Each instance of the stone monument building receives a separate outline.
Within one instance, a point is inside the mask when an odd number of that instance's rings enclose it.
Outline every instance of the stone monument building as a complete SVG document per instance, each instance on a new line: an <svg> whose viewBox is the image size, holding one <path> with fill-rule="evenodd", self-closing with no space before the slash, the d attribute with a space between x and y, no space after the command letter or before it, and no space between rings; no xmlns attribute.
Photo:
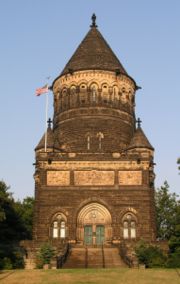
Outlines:
<svg viewBox="0 0 180 284"><path fill-rule="evenodd" d="M151 242L155 241L156 237L154 194L153 148L142 130L140 119L136 119L135 110L135 98L136 92L139 88L134 80L127 72L97 28L95 15L93 15L90 29L60 74L53 82L51 88L54 100L54 114L52 126L50 120L47 131L47 152L44 148L45 134L35 149L36 156L35 171L35 204L33 242L39 245L45 242L50 242L56 249L61 244L69 243L73 247L96 247L100 246L109 247L118 246L124 242L134 244L141 239Z"/></svg>

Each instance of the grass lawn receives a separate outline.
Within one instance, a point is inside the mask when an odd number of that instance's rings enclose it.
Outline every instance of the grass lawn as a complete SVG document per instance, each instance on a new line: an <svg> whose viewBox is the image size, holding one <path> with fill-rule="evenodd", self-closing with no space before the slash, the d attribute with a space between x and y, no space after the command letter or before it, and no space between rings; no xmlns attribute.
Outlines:
<svg viewBox="0 0 180 284"><path fill-rule="evenodd" d="M96 283L101 284L114 284L118 283L123 284L180 284L180 270L170 269L133 269L124 268L120 269L71 269L49 270L18 270L0 271L0 283L3 284L59 284L63 283L74 284L79 284L83 283L90 284Z"/></svg>

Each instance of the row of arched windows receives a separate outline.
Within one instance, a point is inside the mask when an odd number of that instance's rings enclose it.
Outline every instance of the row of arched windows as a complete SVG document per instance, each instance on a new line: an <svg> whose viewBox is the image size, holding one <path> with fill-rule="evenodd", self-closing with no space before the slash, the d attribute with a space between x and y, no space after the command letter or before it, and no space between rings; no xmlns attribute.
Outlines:
<svg viewBox="0 0 180 284"><path fill-rule="evenodd" d="M94 105L103 106L116 108L118 109L123 107L125 111L130 111L134 108L135 104L134 96L130 93L132 91L126 92L124 88L120 93L114 86L113 92L104 87L102 90L98 90L94 85L89 91L85 86L82 85L77 91L76 87L72 87L70 90L65 88L60 92L59 96L56 97L55 102L55 111L64 111L73 108L81 107L86 106L96 106Z"/></svg>
<svg viewBox="0 0 180 284"><path fill-rule="evenodd" d="M101 91L104 93L109 93L109 92L115 95L119 93L125 93L131 95L133 95L133 90L129 88L127 89L128 88L121 86L123 87L113 86L108 86L108 84L103 83L101 87L100 87L95 83L91 84L91 86L89 87L84 83L83 83L78 86L72 85L70 88L64 87L61 92L62 94L66 94L69 90L70 94L74 94L78 89L81 92L83 92L95 90L96 92Z"/></svg>
<svg viewBox="0 0 180 284"><path fill-rule="evenodd" d="M91 95L92 93L92 99L95 101L98 94L100 93L104 96L109 96L114 99L119 99L121 96L121 100L127 101L126 100L132 101L133 99L132 92L131 90L127 90L123 87L122 89L118 89L117 85L112 88L110 88L106 85L104 85L103 84L102 89L98 89L97 85L94 84L88 89L86 85L80 85L79 89L78 89L74 86L73 86L69 89L65 88L64 87L60 93L61 98L62 98L69 94L73 96L74 95L77 93L83 94L85 95L89 92Z"/></svg>
<svg viewBox="0 0 180 284"><path fill-rule="evenodd" d="M123 220L122 224L123 226L122 231L123 229L123 238L126 239L135 239L137 235L137 222L136 217L132 214L129 213L125 215L122 220ZM66 220L63 218L61 218L62 214L58 215L52 223L51 228L51 237L54 238L60 238L62 239L66 237Z"/></svg>

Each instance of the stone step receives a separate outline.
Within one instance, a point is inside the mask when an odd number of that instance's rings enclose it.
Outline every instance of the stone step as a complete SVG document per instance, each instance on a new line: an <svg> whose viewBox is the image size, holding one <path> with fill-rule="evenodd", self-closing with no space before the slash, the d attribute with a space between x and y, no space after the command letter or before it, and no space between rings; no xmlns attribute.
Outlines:
<svg viewBox="0 0 180 284"><path fill-rule="evenodd" d="M71 250L70 254L67 259L66 263L63 266L63 268L104 268L102 267L108 268L112 268L127 267L127 266L120 257L118 248L112 247L105 247L102 252L102 247L87 247L87 248L77 246L79 247L73 247ZM104 263L103 260L103 251L104 253Z"/></svg>
<svg viewBox="0 0 180 284"><path fill-rule="evenodd" d="M102 249L100 248L88 248L88 266L86 267L91 268L102 268L103 266L103 262Z"/></svg>
<svg viewBox="0 0 180 284"><path fill-rule="evenodd" d="M72 248L72 249L64 265L63 264L63 268L85 268L85 252L86 254L85 248Z"/></svg>
<svg viewBox="0 0 180 284"><path fill-rule="evenodd" d="M119 256L119 252L118 248L104 248L104 252L105 266L106 268L121 267L127 267L125 263L123 261L120 255Z"/></svg>

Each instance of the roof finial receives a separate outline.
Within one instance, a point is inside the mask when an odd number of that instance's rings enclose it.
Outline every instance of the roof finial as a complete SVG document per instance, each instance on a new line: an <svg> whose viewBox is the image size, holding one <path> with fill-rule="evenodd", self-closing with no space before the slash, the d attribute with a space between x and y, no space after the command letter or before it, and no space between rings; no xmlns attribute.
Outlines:
<svg viewBox="0 0 180 284"><path fill-rule="evenodd" d="M92 23L90 27L95 27L96 28L97 27L96 22L96 16L94 12L91 18L92 19Z"/></svg>
<svg viewBox="0 0 180 284"><path fill-rule="evenodd" d="M53 121L49 118L47 122L48 124L48 128L51 128L51 124Z"/></svg>
<svg viewBox="0 0 180 284"><path fill-rule="evenodd" d="M138 128L142 127L141 126L142 121L141 120L139 117L136 121Z"/></svg>

